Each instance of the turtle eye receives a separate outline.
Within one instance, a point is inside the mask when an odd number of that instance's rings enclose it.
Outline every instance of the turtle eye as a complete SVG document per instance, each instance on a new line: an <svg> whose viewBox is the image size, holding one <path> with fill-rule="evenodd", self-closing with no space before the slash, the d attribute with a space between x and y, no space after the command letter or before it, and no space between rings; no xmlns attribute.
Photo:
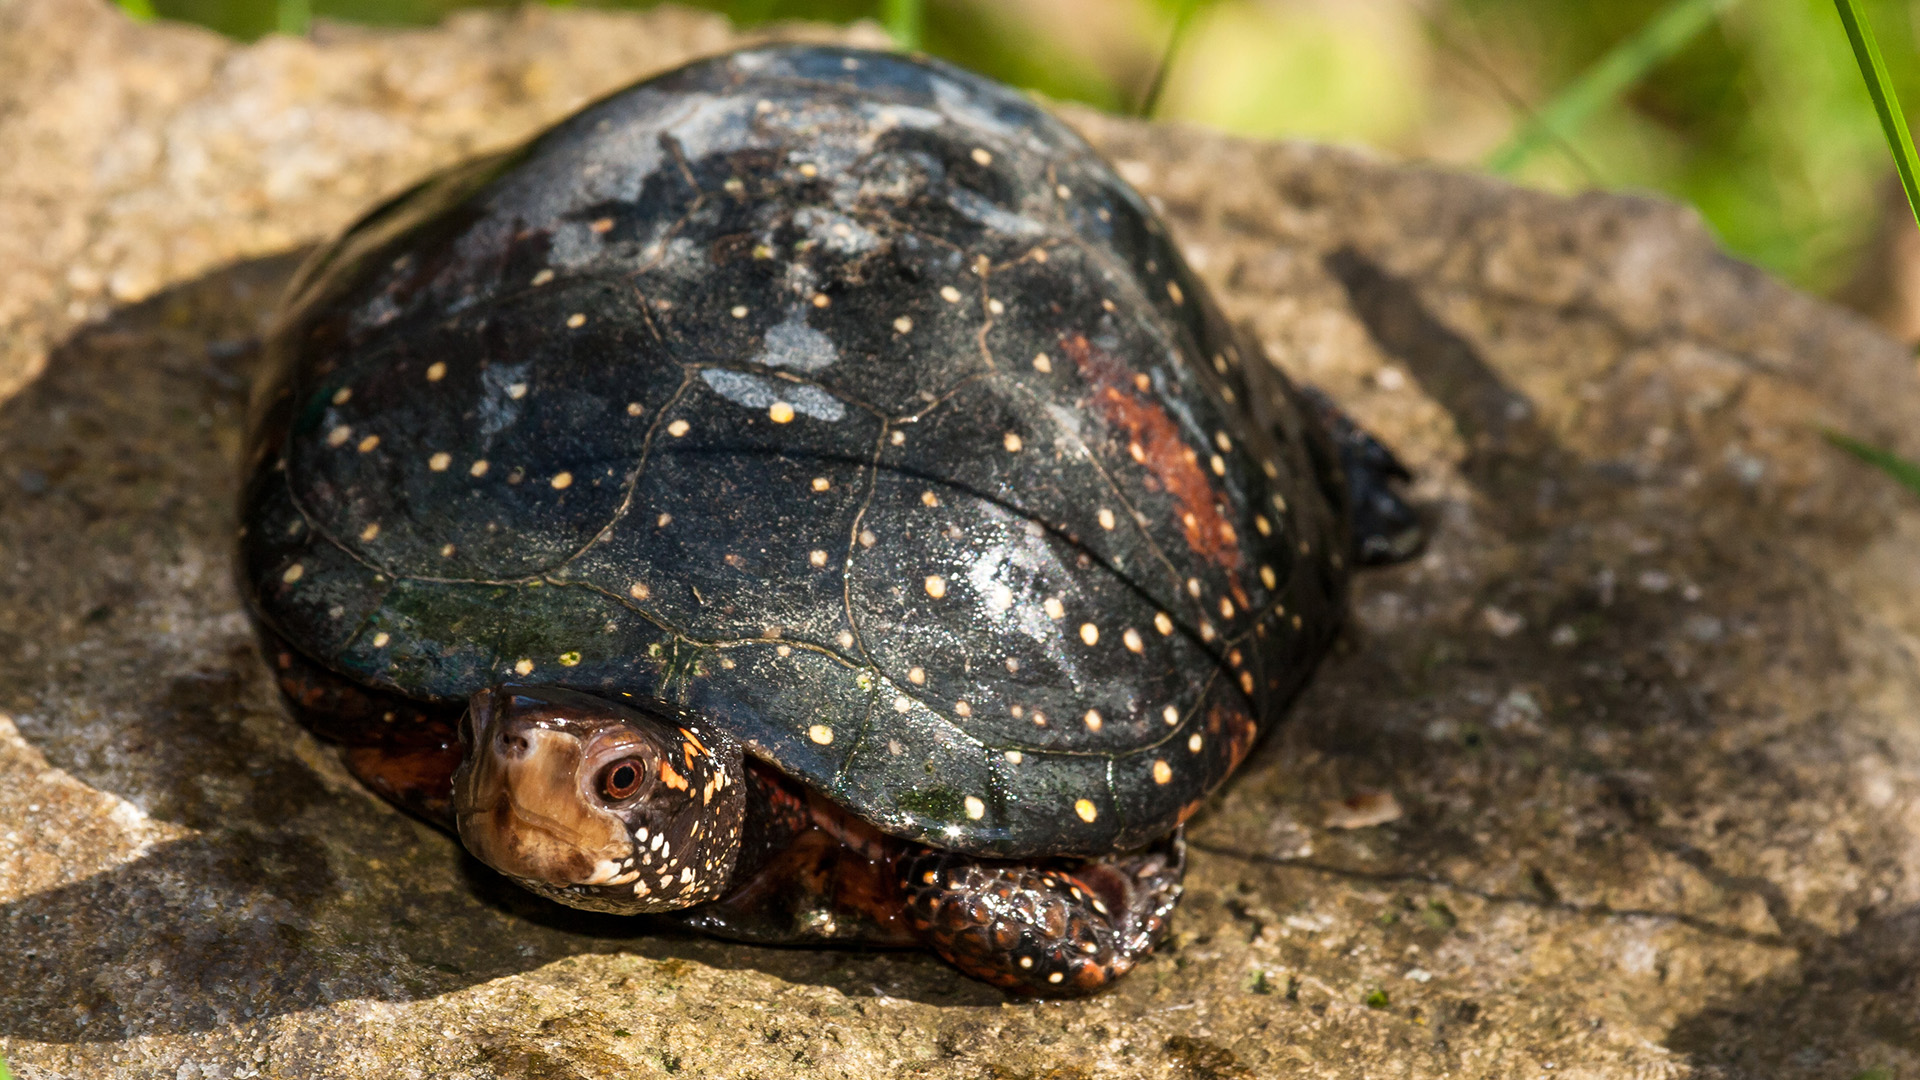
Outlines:
<svg viewBox="0 0 1920 1080"><path fill-rule="evenodd" d="M613 762L602 771L599 781L599 789L603 797L609 801L621 801L634 795L640 788L644 774L642 762L632 757Z"/></svg>

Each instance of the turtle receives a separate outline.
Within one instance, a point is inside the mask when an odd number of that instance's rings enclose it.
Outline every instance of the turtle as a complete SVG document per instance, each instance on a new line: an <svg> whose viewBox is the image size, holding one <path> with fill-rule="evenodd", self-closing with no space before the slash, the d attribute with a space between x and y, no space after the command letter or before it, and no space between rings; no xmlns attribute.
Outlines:
<svg viewBox="0 0 1920 1080"><path fill-rule="evenodd" d="M1397 459L1313 389L1293 385L1219 309L1144 199L1077 135L1019 92L935 59L849 47L767 45L703 59L609 95L515 148L448 168L372 210L296 272L268 339L250 407L237 572L270 669L291 710L377 794L455 834L474 857L534 893L572 907L641 916L737 940L929 948L967 974L1023 995L1082 996L1117 981L1164 939L1185 871L1184 825L1283 714L1339 631L1353 567L1406 557L1424 535Z"/></svg>

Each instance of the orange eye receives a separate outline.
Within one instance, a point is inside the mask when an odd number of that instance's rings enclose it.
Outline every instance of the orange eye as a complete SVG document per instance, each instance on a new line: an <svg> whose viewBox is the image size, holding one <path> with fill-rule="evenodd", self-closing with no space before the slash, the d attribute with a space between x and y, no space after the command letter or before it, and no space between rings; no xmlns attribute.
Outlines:
<svg viewBox="0 0 1920 1080"><path fill-rule="evenodd" d="M608 801L619 801L631 797L639 790L643 776L642 763L635 759L628 758L615 762L602 771L599 783L601 793Z"/></svg>

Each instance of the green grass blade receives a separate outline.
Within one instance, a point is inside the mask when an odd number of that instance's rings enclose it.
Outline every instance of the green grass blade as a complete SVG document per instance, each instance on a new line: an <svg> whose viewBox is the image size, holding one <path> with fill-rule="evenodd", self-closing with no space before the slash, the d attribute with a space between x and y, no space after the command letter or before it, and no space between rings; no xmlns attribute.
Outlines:
<svg viewBox="0 0 1920 1080"><path fill-rule="evenodd" d="M1877 468L1914 493L1920 496L1920 464L1908 460L1890 451L1869 444L1832 430L1827 430L1822 433L1829 443L1851 454L1862 461Z"/></svg>
<svg viewBox="0 0 1920 1080"><path fill-rule="evenodd" d="M1914 143L1873 32L1857 0L1835 0L1836 7L1877 113L1911 210L1920 224L1920 162L1917 158Z"/></svg>
<svg viewBox="0 0 1920 1080"><path fill-rule="evenodd" d="M151 0L115 0L118 7L128 16L138 21L150 21L158 16ZM0 1063L0 1080L7 1080L5 1071L4 1063Z"/></svg>
<svg viewBox="0 0 1920 1080"><path fill-rule="evenodd" d="M1510 173L1542 146L1569 136L1589 118L1643 78L1651 70L1681 50L1712 23L1715 17L1735 0L1673 0L1635 34L1617 44L1563 90L1487 158L1486 167L1495 173Z"/></svg>
<svg viewBox="0 0 1920 1080"><path fill-rule="evenodd" d="M922 44L924 20L924 0L883 0L883 21L885 28L899 47L906 50L918 50Z"/></svg>
<svg viewBox="0 0 1920 1080"><path fill-rule="evenodd" d="M1145 118L1150 118L1155 115L1169 75L1192 22L1202 4L1202 0L1181 0L1167 44L1151 81L1136 111L1136 115Z"/></svg>

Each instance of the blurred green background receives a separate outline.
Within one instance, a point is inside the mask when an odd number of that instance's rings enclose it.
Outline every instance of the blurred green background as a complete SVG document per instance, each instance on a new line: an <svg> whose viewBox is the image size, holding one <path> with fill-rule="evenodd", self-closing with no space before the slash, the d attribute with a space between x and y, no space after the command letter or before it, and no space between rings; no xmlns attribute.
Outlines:
<svg viewBox="0 0 1920 1080"><path fill-rule="evenodd" d="M1913 226L1888 198L1892 173L1887 150L1830 0L684 0L750 26L775 19L880 20L927 51L1046 94L1118 111L1139 111L1164 64L1154 115L1259 136L1296 136L1366 145L1400 157L1502 172L1527 183L1557 190L1647 188L1693 204L1733 251L1812 291L1831 293L1886 269L1874 263L1875 234ZM193 21L241 38L303 30L315 18L382 24L429 24L473 0L121 0L134 13ZM1903 99L1920 101L1919 23L1910 0L1868 0L1865 4ZM610 0L603 7L649 7L651 0Z"/></svg>

